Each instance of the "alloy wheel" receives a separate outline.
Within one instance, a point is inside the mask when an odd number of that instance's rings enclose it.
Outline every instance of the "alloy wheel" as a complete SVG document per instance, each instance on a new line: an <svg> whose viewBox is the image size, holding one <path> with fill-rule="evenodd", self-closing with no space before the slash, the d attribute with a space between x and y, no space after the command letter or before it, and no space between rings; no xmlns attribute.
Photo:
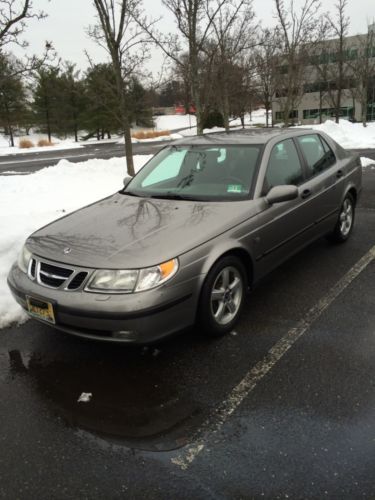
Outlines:
<svg viewBox="0 0 375 500"><path fill-rule="evenodd" d="M341 234L345 237L348 235L351 230L353 222L353 206L350 199L346 198L342 206L340 216L340 230Z"/></svg>
<svg viewBox="0 0 375 500"><path fill-rule="evenodd" d="M211 310L214 320L220 325L226 325L232 321L236 316L241 306L242 298L244 290L243 281L240 273L234 266L229 266L222 269L215 280L211 293Z"/></svg>

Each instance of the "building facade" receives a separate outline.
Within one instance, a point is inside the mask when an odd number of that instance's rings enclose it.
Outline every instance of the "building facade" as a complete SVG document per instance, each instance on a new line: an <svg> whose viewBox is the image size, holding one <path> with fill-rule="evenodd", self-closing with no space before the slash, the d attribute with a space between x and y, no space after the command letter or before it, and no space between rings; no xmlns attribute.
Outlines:
<svg viewBox="0 0 375 500"><path fill-rule="evenodd" d="M312 124L321 123L334 117L336 112L338 73L338 58L343 61L343 82L340 106L340 116L345 119L358 122L362 120L361 78L360 77L364 53L369 59L369 76L367 86L367 107L366 111L367 121L375 121L375 24L369 27L369 34L346 37L341 57L338 52L339 41L334 39L321 42L306 59L303 70L303 78L298 87L300 91L289 117L291 122L302 124ZM284 96L282 90L278 90L273 98L272 113L274 123L283 122L283 102ZM287 71L284 66L280 66L280 72Z"/></svg>

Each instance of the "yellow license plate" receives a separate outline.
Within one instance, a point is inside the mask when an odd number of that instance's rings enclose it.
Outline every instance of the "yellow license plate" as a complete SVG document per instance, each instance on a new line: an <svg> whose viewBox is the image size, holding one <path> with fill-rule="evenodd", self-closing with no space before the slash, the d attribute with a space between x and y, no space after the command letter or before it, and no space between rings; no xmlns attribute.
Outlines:
<svg viewBox="0 0 375 500"><path fill-rule="evenodd" d="M53 307L51 303L43 301L30 297L26 297L27 301L28 310L29 314L36 318L50 323L55 324L55 319Z"/></svg>

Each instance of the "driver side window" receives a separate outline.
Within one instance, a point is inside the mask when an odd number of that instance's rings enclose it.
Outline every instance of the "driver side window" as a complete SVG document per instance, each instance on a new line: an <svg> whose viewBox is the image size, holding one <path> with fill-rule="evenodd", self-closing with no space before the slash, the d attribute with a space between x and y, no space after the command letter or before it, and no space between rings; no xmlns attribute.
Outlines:
<svg viewBox="0 0 375 500"><path fill-rule="evenodd" d="M265 181L265 187L267 191L273 187L281 185L294 185L298 186L303 180L303 171L295 145L292 139L287 139L280 142L273 147L269 160Z"/></svg>

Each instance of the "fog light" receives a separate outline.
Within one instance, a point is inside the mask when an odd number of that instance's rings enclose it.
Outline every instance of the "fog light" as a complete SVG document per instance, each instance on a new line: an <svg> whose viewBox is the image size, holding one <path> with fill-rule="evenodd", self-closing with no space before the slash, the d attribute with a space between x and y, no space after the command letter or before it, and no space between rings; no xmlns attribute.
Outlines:
<svg viewBox="0 0 375 500"><path fill-rule="evenodd" d="M135 340L137 335L136 336L136 332L132 331L114 331L116 332L112 332L112 337L115 338L126 340Z"/></svg>

